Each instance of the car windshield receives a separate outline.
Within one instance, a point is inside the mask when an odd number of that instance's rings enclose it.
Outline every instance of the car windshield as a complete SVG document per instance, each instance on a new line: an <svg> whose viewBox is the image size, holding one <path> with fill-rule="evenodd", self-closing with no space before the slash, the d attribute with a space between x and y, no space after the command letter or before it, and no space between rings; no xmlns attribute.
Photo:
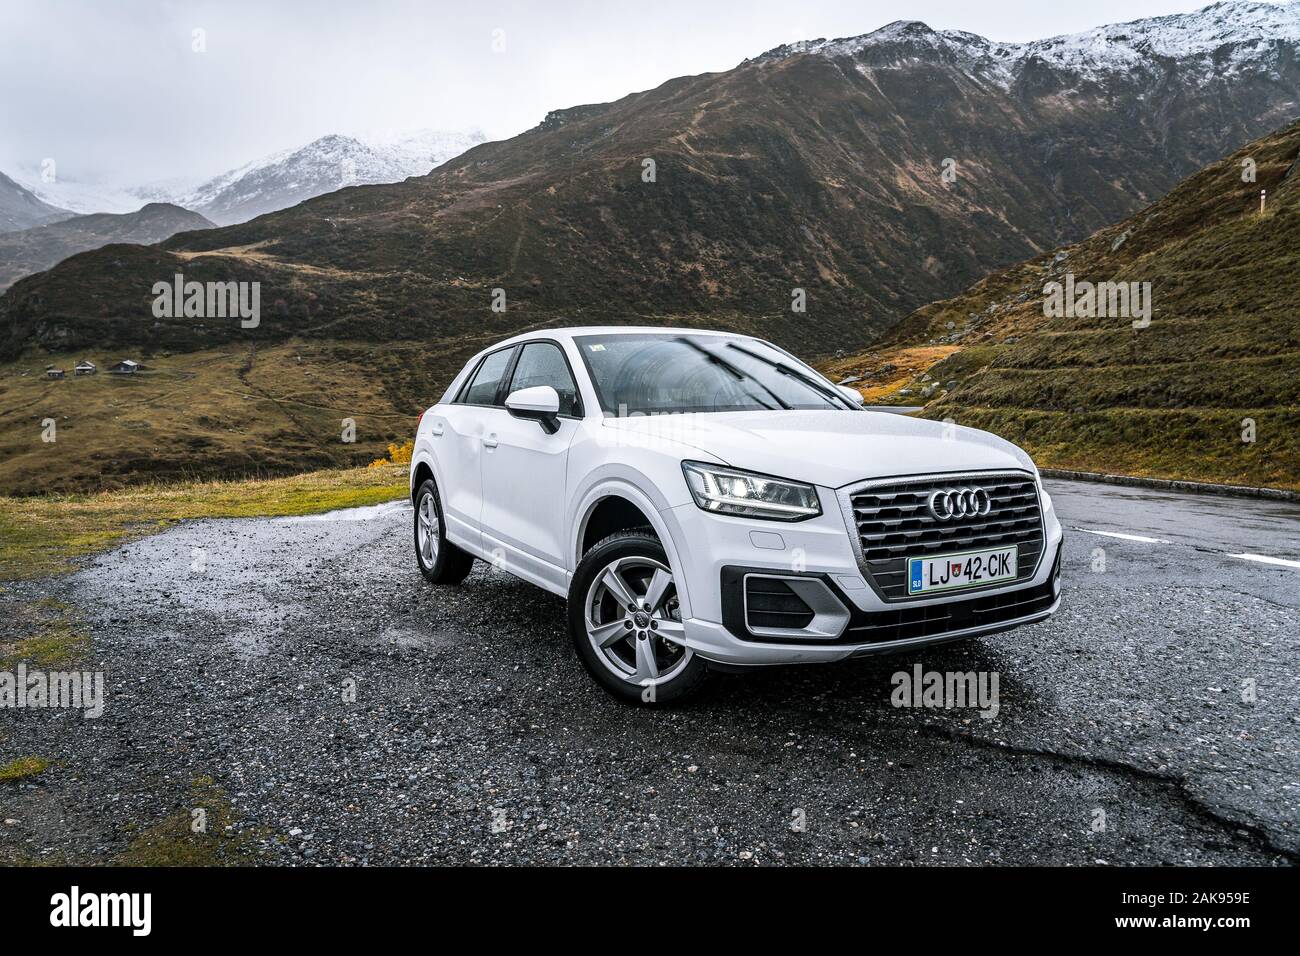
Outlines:
<svg viewBox="0 0 1300 956"><path fill-rule="evenodd" d="M634 414L771 410L847 410L853 407L832 386L785 353L764 342L744 337L674 333L614 333L574 337L606 414L621 417Z"/></svg>

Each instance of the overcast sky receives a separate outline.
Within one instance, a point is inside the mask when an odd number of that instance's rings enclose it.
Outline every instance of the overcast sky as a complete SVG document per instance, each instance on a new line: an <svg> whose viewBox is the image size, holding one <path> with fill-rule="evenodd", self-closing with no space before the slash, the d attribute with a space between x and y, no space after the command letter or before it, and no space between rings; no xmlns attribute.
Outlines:
<svg viewBox="0 0 1300 956"><path fill-rule="evenodd" d="M495 140L537 124L549 109L606 101L680 75L729 69L744 58L791 40L859 35L898 18L920 19L937 29L962 29L1007 42L1034 39L1106 23L1200 8L1195 0L1093 0L1086 4L1032 0L884 0L617 0L521 2L414 0L170 0L0 0L0 170L36 167L44 157L55 158L62 178L98 178L123 185L215 174L272 151L297 146L325 133L428 127L481 129ZM195 52L195 30L202 30L205 52Z"/></svg>

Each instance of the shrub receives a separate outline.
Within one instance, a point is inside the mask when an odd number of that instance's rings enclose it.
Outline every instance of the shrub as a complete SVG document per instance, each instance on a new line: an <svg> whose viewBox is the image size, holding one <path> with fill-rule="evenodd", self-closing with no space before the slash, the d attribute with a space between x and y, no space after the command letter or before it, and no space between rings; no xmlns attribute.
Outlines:
<svg viewBox="0 0 1300 956"><path fill-rule="evenodd" d="M413 454L413 441L409 440L402 444L387 443L388 457L373 460L368 467L375 468L390 465L409 465Z"/></svg>

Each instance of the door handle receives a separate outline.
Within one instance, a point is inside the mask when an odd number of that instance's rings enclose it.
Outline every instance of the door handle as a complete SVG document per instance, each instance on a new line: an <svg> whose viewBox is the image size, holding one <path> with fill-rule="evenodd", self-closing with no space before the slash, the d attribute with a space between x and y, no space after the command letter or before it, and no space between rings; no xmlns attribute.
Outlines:
<svg viewBox="0 0 1300 956"><path fill-rule="evenodd" d="M441 423L431 425L431 433L436 437L441 437L444 433L444 427Z"/></svg>
<svg viewBox="0 0 1300 956"><path fill-rule="evenodd" d="M494 434L483 439L483 443L487 448L492 449L496 448L498 445L498 441Z"/></svg>

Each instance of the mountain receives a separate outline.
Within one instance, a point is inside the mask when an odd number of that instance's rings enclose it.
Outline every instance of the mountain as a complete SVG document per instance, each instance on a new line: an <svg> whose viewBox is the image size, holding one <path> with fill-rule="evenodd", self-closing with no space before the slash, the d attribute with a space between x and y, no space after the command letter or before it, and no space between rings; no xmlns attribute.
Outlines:
<svg viewBox="0 0 1300 956"><path fill-rule="evenodd" d="M1300 124L1293 124L1198 172L1153 205L1083 241L994 274L956 297L931 304L911 314L871 351L827 363L823 370L838 378L851 378L873 402L927 403L923 415L993 430L1027 447L1041 466L1300 489L1300 315L1294 306L1300 295ZM1062 315L1066 288L1077 290L1071 301L1086 306L1087 283L1149 283L1150 324L1129 316L1089 317L1085 306ZM1266 190L1266 209L1260 213L1260 190ZM1253 164L1255 180L1242 178Z"/></svg>
<svg viewBox="0 0 1300 956"><path fill-rule="evenodd" d="M285 207L342 185L346 171L353 170L353 183L393 182L428 173L433 167L482 142L487 138L479 130L382 130L357 137L329 136L300 148L276 153L215 177L178 176L143 184L114 183L92 173L70 176L62 170L53 182L42 180L38 166L15 169L16 182L41 200L74 214L135 212L144 203L165 202L190 208L203 204L225 223L252 217L241 212L235 220L221 214L224 208L238 209L250 197L258 213ZM343 166L350 154L352 166Z"/></svg>
<svg viewBox="0 0 1300 956"><path fill-rule="evenodd" d="M777 59L799 54L853 58L872 65L897 61L899 55L944 58L1002 86L1013 84L1041 66L1059 69L1082 83L1101 83L1120 73L1162 74L1176 60L1180 69L1207 78L1249 74L1283 54L1284 46L1300 40L1300 21L1294 3L1219 2L1196 11L1097 27L1083 32L1019 44L991 41L978 35L960 31L934 31L915 21L898 21L872 33L850 38L802 41L775 48L757 59Z"/></svg>
<svg viewBox="0 0 1300 956"><path fill-rule="evenodd" d="M486 137L481 130L474 129L459 131L432 129L412 130L381 130L357 137L372 150L390 158L402 167L406 177L426 175L435 167L486 141Z"/></svg>
<svg viewBox="0 0 1300 956"><path fill-rule="evenodd" d="M682 318L764 332L813 356L863 344L913 308L960 290L995 268L1090 234L1164 194L1184 175L1292 117L1300 108L1300 3L1278 6L1242 3L1100 30L1107 40L1067 37L1016 47L902 21L853 40L777 49L724 73L680 78L614 102L551 112L539 126L510 140L481 144L423 176L390 185L344 188L244 224L173 239L161 248L70 263L13 287L0 304L0 349L9 354L32 345L37 324L65 341L122 341L177 349L246 339L237 324L165 322L157 329L137 322L141 279L197 261L230 278L259 281L280 314L258 332L259 339L322 335L375 341L422 337L429 328L478 330L487 319L503 333L542 321ZM365 157L346 137L329 137L312 148L263 166L185 200L213 221L255 213L273 190L339 180L342 159ZM494 287L507 291L507 313L488 311ZM807 313L790 311L796 288L806 290ZM86 282L96 291L95 315L83 308Z"/></svg>
<svg viewBox="0 0 1300 956"><path fill-rule="evenodd" d="M0 172L0 234L23 229L69 217L73 214L68 211L45 203L34 194L4 174Z"/></svg>
<svg viewBox="0 0 1300 956"><path fill-rule="evenodd" d="M427 174L432 168L484 140L482 134L425 130L385 135L373 142L336 134L323 137L301 148L279 152L229 171L176 198L176 203L197 211L224 225L243 222L263 214L283 209L319 195L352 185L399 182L409 177Z"/></svg>
<svg viewBox="0 0 1300 956"><path fill-rule="evenodd" d="M21 167L14 170L16 182L44 202L66 211L68 215L102 213L127 213L136 211L147 202L166 202L177 189L168 189L159 184L144 186L129 186L107 182L92 177L72 179L61 170L53 182L41 180L39 169Z"/></svg>
<svg viewBox="0 0 1300 956"><path fill-rule="evenodd" d="M150 244L160 242L182 231L212 228L214 224L202 216L170 204L152 203L133 213L123 214L103 213L71 217L51 224L14 232L0 233L0 289L6 288L22 276L47 269L71 255L115 243Z"/></svg>
<svg viewBox="0 0 1300 956"><path fill-rule="evenodd" d="M393 184L346 187L242 224L180 235L151 247L120 246L84 253L14 284L0 299L0 356L35 363L47 349L64 356L91 347L141 355L169 352L172 369L223 369L237 381L205 380L203 429L166 406L142 418L158 440L131 446L136 458L69 459L61 478L187 469L225 472L249 466L249 428L269 435L267 468L352 461L376 447L338 443L338 420L366 411L375 441L409 433L408 414L435 397L470 352L523 328L578 323L671 322L759 333L812 359L863 347L920 305L957 294L990 272L1083 238L1140 210L1193 172L1300 113L1300 5L1233 4L1017 46L901 21L861 37L772 50L727 72L679 78L613 102L553 111L536 127L510 140L480 144L424 175ZM259 282L264 317L254 330L232 319L154 318L150 309L152 283L179 272L209 280ZM10 474L36 475L37 459L16 450ZM103 435L120 427L106 406ZM337 142L331 155L353 155L353 146Z"/></svg>

